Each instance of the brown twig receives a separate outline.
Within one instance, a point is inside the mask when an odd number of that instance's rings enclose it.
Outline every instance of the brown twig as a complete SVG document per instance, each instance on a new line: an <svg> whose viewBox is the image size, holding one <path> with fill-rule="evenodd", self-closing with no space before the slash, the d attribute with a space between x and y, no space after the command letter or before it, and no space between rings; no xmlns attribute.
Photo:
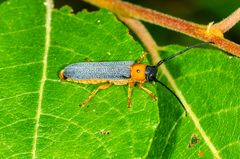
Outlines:
<svg viewBox="0 0 240 159"><path fill-rule="evenodd" d="M238 18L239 12L238 10L232 14L234 16L227 17L224 21L216 24L211 27L190 22L171 16L166 14L149 9L136 5L118 0L83 0L94 5L102 8L106 8L116 14L119 15L141 20L158 25L183 33L201 40L210 42L214 42L215 45L221 49L226 51L236 56L240 57L240 45L228 40L223 37L223 33L233 25L240 19ZM222 25L227 22L229 25L224 30ZM227 19L232 18L230 23Z"/></svg>
<svg viewBox="0 0 240 159"><path fill-rule="evenodd" d="M231 29L239 20L240 22L240 8L239 8L230 15L226 18L219 22L213 25L212 28L217 28L219 29L224 33Z"/></svg>

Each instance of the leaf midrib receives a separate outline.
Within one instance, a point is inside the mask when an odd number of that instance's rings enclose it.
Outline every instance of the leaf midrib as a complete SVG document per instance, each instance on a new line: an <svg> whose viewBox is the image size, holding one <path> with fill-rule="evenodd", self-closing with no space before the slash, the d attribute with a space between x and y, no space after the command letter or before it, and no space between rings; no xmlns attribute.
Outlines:
<svg viewBox="0 0 240 159"><path fill-rule="evenodd" d="M45 46L43 58L43 62L42 60L43 65L42 76L40 84L39 93L38 103L37 110L35 118L36 122L34 130L33 138L32 155L32 159L35 159L36 157L37 142L38 136L38 132L40 119L42 108L43 95L44 87L47 77L47 63L49 50L50 42L51 23L51 19L53 6L53 1L51 0L46 0L44 4L46 7L46 18L45 25L46 31L45 42Z"/></svg>

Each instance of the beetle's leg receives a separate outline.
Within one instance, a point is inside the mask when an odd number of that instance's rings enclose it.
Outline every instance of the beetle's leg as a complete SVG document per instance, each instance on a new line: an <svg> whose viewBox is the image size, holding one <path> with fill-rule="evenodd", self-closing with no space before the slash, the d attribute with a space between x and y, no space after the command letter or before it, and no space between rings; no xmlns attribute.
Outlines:
<svg viewBox="0 0 240 159"><path fill-rule="evenodd" d="M129 80L128 83L128 108L131 108L131 99L132 91L132 87L133 87L135 83L131 80Z"/></svg>
<svg viewBox="0 0 240 159"><path fill-rule="evenodd" d="M128 108L132 107L131 106L131 99L132 91L130 83L128 86Z"/></svg>
<svg viewBox="0 0 240 159"><path fill-rule="evenodd" d="M96 94L99 90L108 88L109 87L113 84L112 83L109 83L101 85L96 89L91 93L91 94L85 101L80 104L80 107L82 107L88 103Z"/></svg>
<svg viewBox="0 0 240 159"><path fill-rule="evenodd" d="M144 87L142 83L139 83L138 86L151 96L153 100L156 100L158 98L152 93L153 92L148 89Z"/></svg>
<svg viewBox="0 0 240 159"><path fill-rule="evenodd" d="M142 62L146 57L148 53L146 52L144 52L140 57L137 62L138 64Z"/></svg>

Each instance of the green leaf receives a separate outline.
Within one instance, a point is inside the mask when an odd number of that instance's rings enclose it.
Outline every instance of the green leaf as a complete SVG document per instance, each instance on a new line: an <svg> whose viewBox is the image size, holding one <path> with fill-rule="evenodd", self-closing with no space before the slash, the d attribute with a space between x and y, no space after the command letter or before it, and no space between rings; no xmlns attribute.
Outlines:
<svg viewBox="0 0 240 159"><path fill-rule="evenodd" d="M230 56L219 51L215 50L198 49L194 49L166 63L167 69L170 73L180 92L187 103L186 107L190 108L193 112L188 112L186 116L179 111L181 108L177 102L172 99L169 92L167 93L163 87L158 88L159 104L159 114L161 121L158 127L148 158L153 158L157 156L161 158L238 158L239 154L239 134L240 132L238 128L240 125L239 118L240 114L239 109L240 101L238 96L240 88L240 84L238 81L240 78L238 71L240 68L240 63L238 58ZM182 47L170 46L166 48L164 56L166 57L172 54L172 52L176 52L185 49ZM193 146L190 146L191 141L195 142L192 136L196 136L198 141L193 144ZM164 76L160 80L167 82Z"/></svg>
<svg viewBox="0 0 240 159"><path fill-rule="evenodd" d="M89 60L98 61L137 60L143 52L142 47L129 35L126 27L121 23L109 12L105 10L90 13L85 11L75 15L70 13L71 9L66 6L59 11L46 8L48 4L40 0L26 0L22 1L12 0L2 4L0 8L1 17L0 22L0 48L1 56L0 61L1 76L0 86L1 90L0 99L1 115L0 134L0 158L10 157L15 158L91 158L120 157L131 158L144 156L150 147L155 130L159 122L157 102L153 102L151 97L138 88L133 89L132 100L132 109L127 108L127 86L113 86L105 90L100 91L92 101L85 108L80 108L79 104L85 100L98 85L87 85L61 81L58 76L59 71L71 63ZM148 89L154 90L153 85L147 85Z"/></svg>
<svg viewBox="0 0 240 159"><path fill-rule="evenodd" d="M199 158L199 154L206 158L213 158L219 156L223 158L237 158L239 151L239 105L240 101L238 97L240 85L238 81L240 64L238 59L215 50L195 49L166 63L167 69L171 74L182 96L186 101L186 107L192 110L185 117L182 107L173 95L163 87L157 84L144 84L158 96L158 102L154 102L147 94L137 87L133 89L132 100L132 108L127 109L127 86L113 86L105 90L101 90L85 108L79 108L79 104L87 98L98 85L89 85L60 81L58 75L61 69L72 63L83 61L104 61L137 60L143 52L142 48L128 33L127 28L108 11L88 12L84 11L75 15L71 13L71 8L65 7L59 10L49 8L49 1L45 2L41 0L13 0L0 3L0 86L1 90L0 97L0 158L120 158ZM177 46L168 46L163 53L165 57L184 48ZM168 81L162 74L159 78L171 88L173 83Z"/></svg>

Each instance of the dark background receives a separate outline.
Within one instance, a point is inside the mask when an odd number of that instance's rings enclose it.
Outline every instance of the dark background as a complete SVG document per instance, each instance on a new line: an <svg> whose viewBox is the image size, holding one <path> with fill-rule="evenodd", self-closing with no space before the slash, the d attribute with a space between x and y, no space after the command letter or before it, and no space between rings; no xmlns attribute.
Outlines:
<svg viewBox="0 0 240 159"><path fill-rule="evenodd" d="M162 12L177 17L190 21L197 23L206 25L210 22L214 21L215 23L221 20L226 17L239 7L240 7L240 0L127 0L130 2L136 4ZM151 24L145 23L150 32L159 45L175 44L186 45L190 45L199 41L186 35L157 26ZM98 10L99 9L91 5L80 0L55 0L55 8L60 8L65 5L71 6L75 14L83 9L90 11ZM239 23L226 33L224 35L226 38L237 43L240 43L240 21Z"/></svg>

